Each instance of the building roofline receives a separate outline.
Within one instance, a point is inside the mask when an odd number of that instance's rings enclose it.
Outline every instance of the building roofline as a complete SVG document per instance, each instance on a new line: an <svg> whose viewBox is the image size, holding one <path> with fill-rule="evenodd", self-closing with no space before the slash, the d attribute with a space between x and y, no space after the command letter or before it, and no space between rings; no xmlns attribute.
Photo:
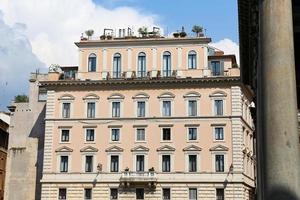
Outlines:
<svg viewBox="0 0 300 200"><path fill-rule="evenodd" d="M237 64L236 60L236 56L233 54L229 54L227 55L216 55L208 56L208 59L220 59L224 58L227 59L225 58L231 59L232 63L233 64Z"/></svg>
<svg viewBox="0 0 300 200"><path fill-rule="evenodd" d="M181 44L207 44L211 42L211 38L201 37L196 38L192 37L188 37L184 38L159 38L139 39L132 39L104 40L89 40L77 42L74 44L78 47L100 47L121 46L125 46L144 45L150 45L148 46L155 45L160 45Z"/></svg>

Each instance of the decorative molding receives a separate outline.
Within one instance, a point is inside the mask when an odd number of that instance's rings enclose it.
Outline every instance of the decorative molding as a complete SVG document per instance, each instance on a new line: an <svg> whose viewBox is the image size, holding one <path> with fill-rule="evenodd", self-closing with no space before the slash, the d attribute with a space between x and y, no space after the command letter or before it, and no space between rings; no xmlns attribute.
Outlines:
<svg viewBox="0 0 300 200"><path fill-rule="evenodd" d="M75 98L73 95L69 94L65 94L61 96L57 99L60 100L74 100Z"/></svg>
<svg viewBox="0 0 300 200"><path fill-rule="evenodd" d="M167 127L165 128L169 127L173 127L175 125L173 124L160 124L159 127Z"/></svg>
<svg viewBox="0 0 300 200"><path fill-rule="evenodd" d="M188 94L183 95L183 98L200 98L201 96L201 94L197 92L193 92L195 91L191 92L186 93Z"/></svg>
<svg viewBox="0 0 300 200"><path fill-rule="evenodd" d="M124 149L115 145L111 147L110 147L105 150L105 152L123 152L124 150Z"/></svg>
<svg viewBox="0 0 300 200"><path fill-rule="evenodd" d="M73 152L73 149L70 148L66 146L62 146L62 147L56 149L55 152Z"/></svg>
<svg viewBox="0 0 300 200"><path fill-rule="evenodd" d="M210 151L227 151L230 149L222 145L218 145L216 146L215 146L211 148L210 147Z"/></svg>
<svg viewBox="0 0 300 200"><path fill-rule="evenodd" d="M225 97L228 95L223 91L219 90L217 91L216 91L209 95L209 97Z"/></svg>
<svg viewBox="0 0 300 200"><path fill-rule="evenodd" d="M201 125L199 124L186 124L183 126L188 127L199 127Z"/></svg>
<svg viewBox="0 0 300 200"><path fill-rule="evenodd" d="M85 147L81 149L80 148L80 152L98 152L98 149L94 147L91 146L87 146Z"/></svg>
<svg viewBox="0 0 300 200"><path fill-rule="evenodd" d="M91 93L89 94L87 94L84 98L83 96L83 100L99 100L100 98L98 95Z"/></svg>
<svg viewBox="0 0 300 200"><path fill-rule="evenodd" d="M157 149L157 151L175 151L176 149L175 148L168 145L165 145Z"/></svg>
<svg viewBox="0 0 300 200"><path fill-rule="evenodd" d="M195 145L191 145L186 147L182 150L185 151L200 151L203 149Z"/></svg>
<svg viewBox="0 0 300 200"><path fill-rule="evenodd" d="M132 99L148 99L151 97L149 95L143 92L141 92L132 97Z"/></svg>
<svg viewBox="0 0 300 200"><path fill-rule="evenodd" d="M148 153L149 150L150 149L141 145L138 146L131 149L131 152L146 152L147 151Z"/></svg>
<svg viewBox="0 0 300 200"><path fill-rule="evenodd" d="M175 95L173 93L169 92L165 92L161 94L156 98L175 98Z"/></svg>
<svg viewBox="0 0 300 200"><path fill-rule="evenodd" d="M115 93L111 95L107 98L108 100L113 99L124 99L125 97L125 96L119 93Z"/></svg>

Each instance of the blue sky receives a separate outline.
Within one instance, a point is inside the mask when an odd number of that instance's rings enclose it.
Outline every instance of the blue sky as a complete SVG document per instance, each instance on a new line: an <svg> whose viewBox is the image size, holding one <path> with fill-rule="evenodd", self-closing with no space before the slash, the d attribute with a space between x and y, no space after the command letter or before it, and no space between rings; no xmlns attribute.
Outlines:
<svg viewBox="0 0 300 200"><path fill-rule="evenodd" d="M111 9L123 6L129 6L140 10L143 12L157 15L159 23L163 26L164 30L171 32L181 29L184 25L188 33L190 31L192 26L196 24L202 25L207 31L208 36L212 37L213 41L218 41L227 37L238 44L238 25L237 4L237 0L180 0L182 1L174 0L94 0L95 4L100 4L105 7Z"/></svg>

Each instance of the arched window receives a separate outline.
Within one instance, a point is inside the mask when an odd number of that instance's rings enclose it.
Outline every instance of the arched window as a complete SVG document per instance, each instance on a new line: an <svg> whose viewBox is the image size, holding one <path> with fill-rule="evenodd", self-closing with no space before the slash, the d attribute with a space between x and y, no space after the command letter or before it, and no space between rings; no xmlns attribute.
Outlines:
<svg viewBox="0 0 300 200"><path fill-rule="evenodd" d="M96 55L93 53L89 55L88 62L88 71L91 72L95 72L96 70Z"/></svg>
<svg viewBox="0 0 300 200"><path fill-rule="evenodd" d="M138 77L145 77L146 75L146 54L142 52L138 54L138 68L137 73Z"/></svg>
<svg viewBox="0 0 300 200"><path fill-rule="evenodd" d="M121 76L121 54L119 53L115 53L113 59L113 78L120 78Z"/></svg>
<svg viewBox="0 0 300 200"><path fill-rule="evenodd" d="M192 50L192 52L191 50L188 54L188 69L196 69L197 67L197 54L196 52Z"/></svg>
<svg viewBox="0 0 300 200"><path fill-rule="evenodd" d="M171 76L171 53L167 51L163 53L163 75L164 77L168 77Z"/></svg>

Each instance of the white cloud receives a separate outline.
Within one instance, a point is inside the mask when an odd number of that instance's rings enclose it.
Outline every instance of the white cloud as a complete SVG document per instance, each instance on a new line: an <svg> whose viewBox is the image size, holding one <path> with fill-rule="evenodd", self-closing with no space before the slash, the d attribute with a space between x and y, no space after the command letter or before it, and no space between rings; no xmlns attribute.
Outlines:
<svg viewBox="0 0 300 200"><path fill-rule="evenodd" d="M232 54L236 55L237 61L238 64L240 60L239 51L239 45L231 40L227 38L224 39L214 43L211 43L210 46L214 47L223 51L224 51L225 54Z"/></svg>
<svg viewBox="0 0 300 200"><path fill-rule="evenodd" d="M33 72L44 64L40 62L38 58L33 54L30 42L24 34L26 26L23 24L16 24L13 26L9 26L4 23L1 12L0 13L0 77L0 111L6 108L15 95L20 94L27 94L28 84L28 79L31 72Z"/></svg>
<svg viewBox="0 0 300 200"><path fill-rule="evenodd" d="M55 63L66 65L78 65L77 50L74 42L79 40L81 33L88 29L94 29L97 37L101 35L104 27L113 28L122 28L133 27L137 28L145 25L150 27L156 24L156 15L146 15L141 11L128 7L120 7L110 10L96 4L91 0L28 0L24 1L14 0L0 0L0 9L4 14L4 19L7 24L12 25L15 23L22 23L27 25L26 35L31 42L34 54L36 54L40 60L48 65Z"/></svg>

